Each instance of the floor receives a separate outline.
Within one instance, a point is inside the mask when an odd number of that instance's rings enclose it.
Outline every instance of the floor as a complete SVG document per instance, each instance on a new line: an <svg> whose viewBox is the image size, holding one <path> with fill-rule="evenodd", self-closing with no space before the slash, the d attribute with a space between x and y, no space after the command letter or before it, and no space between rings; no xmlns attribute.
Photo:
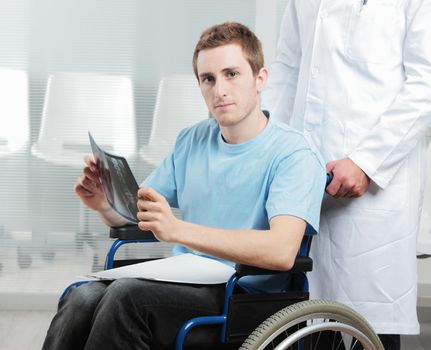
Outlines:
<svg viewBox="0 0 431 350"><path fill-rule="evenodd" d="M46 332L53 316L55 312L53 311L0 311L0 349L5 350L36 350L41 349Z"/></svg>
<svg viewBox="0 0 431 350"><path fill-rule="evenodd" d="M418 336L402 336L402 350L431 350L431 323L421 323L421 334Z"/></svg>

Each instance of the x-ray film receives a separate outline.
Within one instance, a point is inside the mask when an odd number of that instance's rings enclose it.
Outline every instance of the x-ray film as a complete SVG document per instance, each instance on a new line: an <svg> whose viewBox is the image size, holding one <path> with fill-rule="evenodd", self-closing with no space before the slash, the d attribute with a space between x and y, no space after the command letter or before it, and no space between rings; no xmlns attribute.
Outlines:
<svg viewBox="0 0 431 350"><path fill-rule="evenodd" d="M105 194L109 203L114 210L122 216L131 222L138 223L136 216L138 211L137 206L137 194L139 187L135 178L125 158L111 154L101 149L96 143L89 131L89 137L92 150L97 167L99 171L100 180L102 184Z"/></svg>

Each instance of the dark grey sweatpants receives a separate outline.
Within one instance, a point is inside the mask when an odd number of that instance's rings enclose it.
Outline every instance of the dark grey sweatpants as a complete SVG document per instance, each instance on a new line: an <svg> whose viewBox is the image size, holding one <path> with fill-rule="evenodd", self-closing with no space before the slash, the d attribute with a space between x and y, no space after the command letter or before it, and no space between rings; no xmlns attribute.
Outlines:
<svg viewBox="0 0 431 350"><path fill-rule="evenodd" d="M169 283L132 279L121 279L111 282L93 282L85 284L73 289L59 304L57 313L52 321L42 350L78 350L82 349L91 350L129 349L150 350L174 349L177 332L185 321L198 316L220 315L222 311L225 285L217 285L205 286ZM186 339L186 344L198 349L211 348L210 344L218 344L220 326L197 326Z"/></svg>

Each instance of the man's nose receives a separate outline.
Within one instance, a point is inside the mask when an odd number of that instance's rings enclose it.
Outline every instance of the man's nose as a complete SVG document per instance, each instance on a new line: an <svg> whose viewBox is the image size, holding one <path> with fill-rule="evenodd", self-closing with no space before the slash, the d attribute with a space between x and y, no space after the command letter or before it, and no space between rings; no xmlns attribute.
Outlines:
<svg viewBox="0 0 431 350"><path fill-rule="evenodd" d="M227 86L226 82L222 79L218 79L215 83L214 88L214 93L215 97L222 97L227 95L227 91L226 90Z"/></svg>

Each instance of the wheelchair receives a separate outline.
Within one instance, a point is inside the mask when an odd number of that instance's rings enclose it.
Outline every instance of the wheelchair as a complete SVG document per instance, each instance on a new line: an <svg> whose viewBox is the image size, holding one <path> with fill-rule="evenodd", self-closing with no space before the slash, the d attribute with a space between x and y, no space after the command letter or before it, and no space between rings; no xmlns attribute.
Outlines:
<svg viewBox="0 0 431 350"><path fill-rule="evenodd" d="M358 314L346 306L332 302L309 300L308 283L305 272L311 271L313 264L312 259L308 256L312 238L312 231L307 227L298 255L293 266L290 271L275 271L237 264L233 275L226 284L223 311L221 315L196 317L184 323L177 335L175 350L183 349L186 336L195 327L203 325L220 325L220 349L260 350L267 349L296 349L300 350L315 349L320 340L320 333L327 331L335 332L328 349L352 349L383 350L380 340L365 320ZM146 261L153 259L127 259L117 260L114 255L122 245L133 243L158 242L151 231L141 231L135 224L122 227L110 229L110 237L115 239L106 256L105 269L109 269ZM251 293L237 293L235 288L238 282L242 277L254 275L270 275L288 272L292 287L288 292L255 294ZM61 296L60 301L73 288L92 281L79 281L68 286ZM339 346L343 344L344 348Z"/></svg>

